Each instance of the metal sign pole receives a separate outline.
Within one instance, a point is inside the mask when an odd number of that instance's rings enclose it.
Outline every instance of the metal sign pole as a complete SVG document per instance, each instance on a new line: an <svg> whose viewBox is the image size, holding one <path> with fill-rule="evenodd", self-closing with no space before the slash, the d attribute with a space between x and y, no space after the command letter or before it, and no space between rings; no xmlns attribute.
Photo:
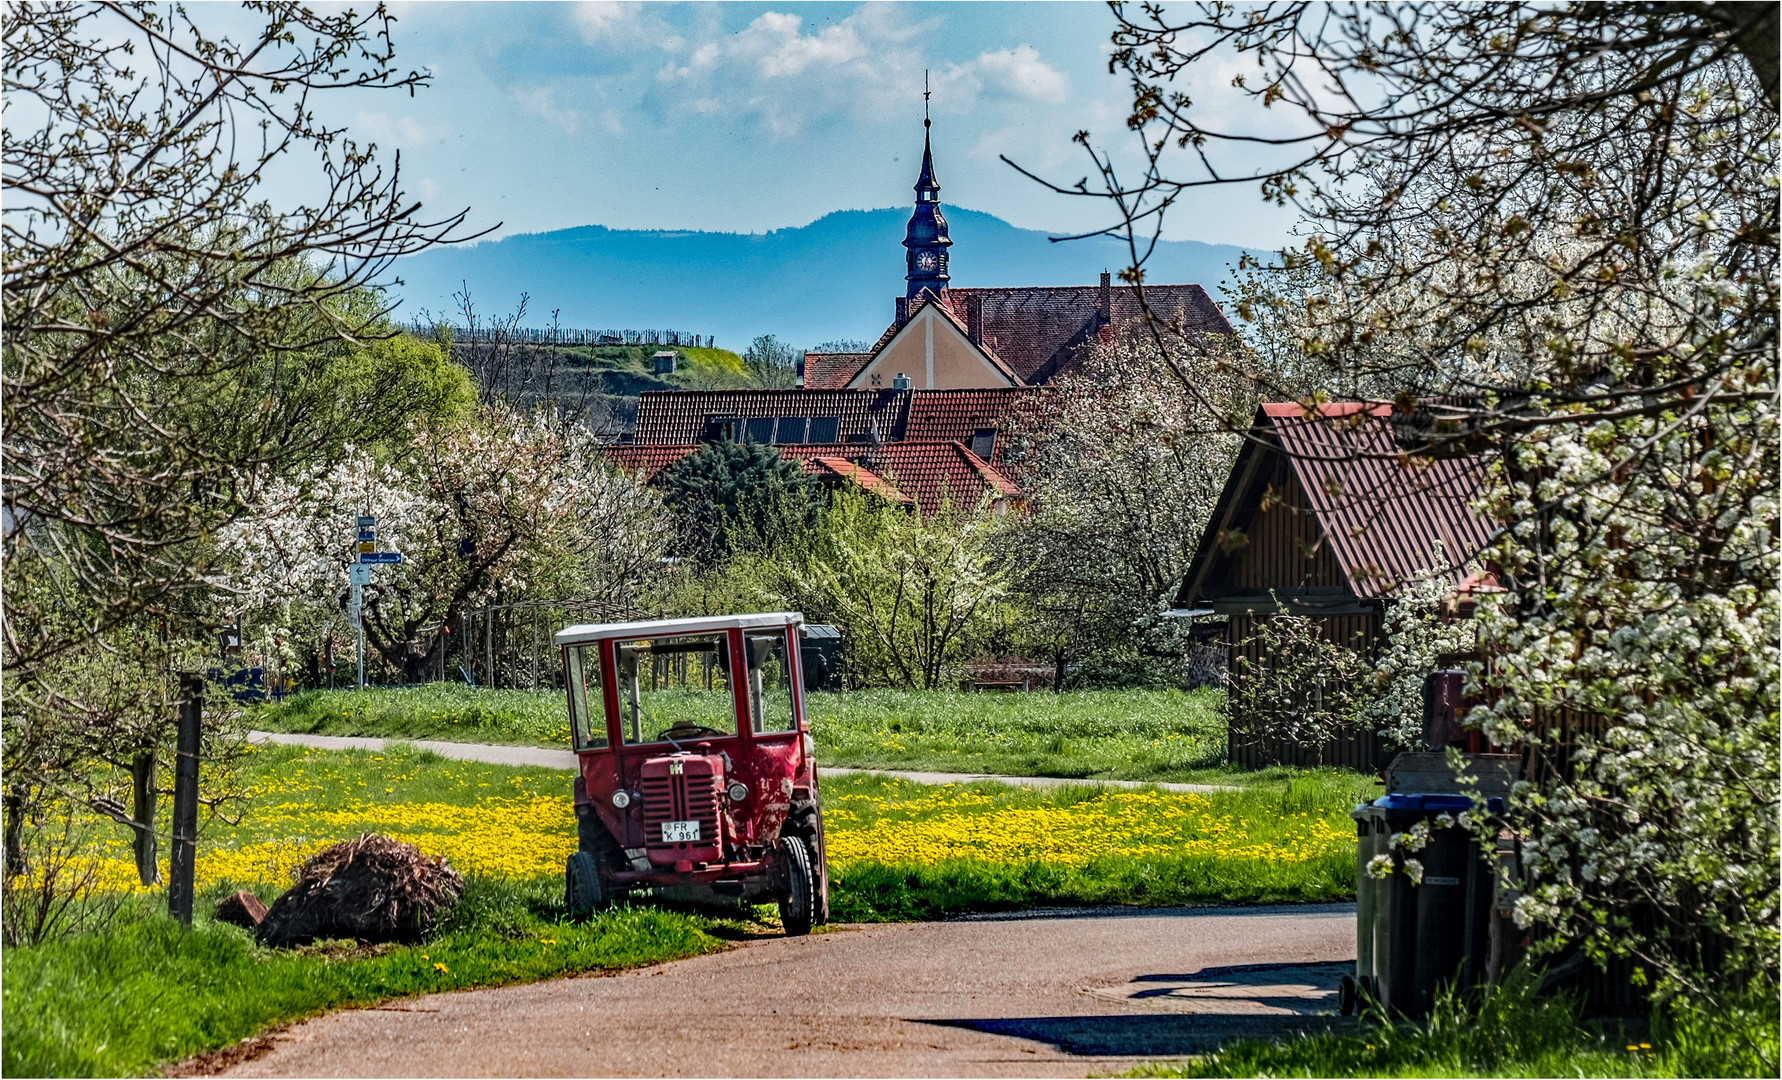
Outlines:
<svg viewBox="0 0 1782 1080"><path fill-rule="evenodd" d="M348 614L357 631L357 685L360 690L365 689L365 636L363 622L363 585L370 584L371 565L400 565L404 558L399 552L380 552L376 550L376 518L369 514L357 517L358 536L356 561L348 568L351 587Z"/></svg>
<svg viewBox="0 0 1782 1080"><path fill-rule="evenodd" d="M357 562L349 571L352 591L350 610L357 633L357 688L362 692L365 688L364 654L365 648L362 602L363 585L369 583L371 562L378 561L374 556L376 549L376 517L370 514L368 505L366 514L358 517L356 523L358 531Z"/></svg>

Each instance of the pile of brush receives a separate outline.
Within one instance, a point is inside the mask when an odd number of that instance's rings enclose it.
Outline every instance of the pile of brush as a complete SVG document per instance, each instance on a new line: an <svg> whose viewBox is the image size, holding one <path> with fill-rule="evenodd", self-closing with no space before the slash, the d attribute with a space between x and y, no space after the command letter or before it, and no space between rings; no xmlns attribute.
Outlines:
<svg viewBox="0 0 1782 1080"><path fill-rule="evenodd" d="M417 847L382 835L370 834L325 848L305 862L295 886L279 897L258 921L257 936L262 944L277 947L295 946L321 939L355 939L365 942L413 942L444 918L462 895L463 879L440 857L427 858Z"/></svg>

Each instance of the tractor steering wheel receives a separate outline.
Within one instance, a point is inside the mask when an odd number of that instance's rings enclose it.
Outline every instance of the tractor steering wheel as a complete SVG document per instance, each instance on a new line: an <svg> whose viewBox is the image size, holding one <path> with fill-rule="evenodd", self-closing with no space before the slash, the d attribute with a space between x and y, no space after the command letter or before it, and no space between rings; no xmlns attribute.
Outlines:
<svg viewBox="0 0 1782 1080"><path fill-rule="evenodd" d="M682 722L678 722L658 733L657 739L672 741L691 738L702 734L720 737L727 737L727 732L701 724Z"/></svg>

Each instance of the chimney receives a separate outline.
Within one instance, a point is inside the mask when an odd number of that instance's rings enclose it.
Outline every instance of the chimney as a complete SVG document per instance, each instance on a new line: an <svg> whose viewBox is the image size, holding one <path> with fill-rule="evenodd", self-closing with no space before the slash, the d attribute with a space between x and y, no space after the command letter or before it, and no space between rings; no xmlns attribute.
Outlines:
<svg viewBox="0 0 1782 1080"><path fill-rule="evenodd" d="M906 373L899 373L894 376L893 383L893 389L899 391L906 391L910 389L910 380Z"/></svg>
<svg viewBox="0 0 1782 1080"><path fill-rule="evenodd" d="M1104 325L1111 322L1111 277L1109 272L1104 270L1100 276L1097 306L1097 314L1100 321Z"/></svg>
<svg viewBox="0 0 1782 1080"><path fill-rule="evenodd" d="M907 296L900 296L896 298L895 322L898 326L902 326L908 321L909 313L909 302Z"/></svg>
<svg viewBox="0 0 1782 1080"><path fill-rule="evenodd" d="M975 344L982 344L983 338L983 304L981 295L971 294L966 299L966 316L968 337Z"/></svg>

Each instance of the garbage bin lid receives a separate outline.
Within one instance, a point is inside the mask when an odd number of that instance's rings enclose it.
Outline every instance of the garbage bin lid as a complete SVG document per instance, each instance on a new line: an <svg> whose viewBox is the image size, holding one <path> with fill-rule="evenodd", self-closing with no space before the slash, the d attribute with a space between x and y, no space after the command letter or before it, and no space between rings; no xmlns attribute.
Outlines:
<svg viewBox="0 0 1782 1080"><path fill-rule="evenodd" d="M1471 810L1474 804L1472 798L1464 795L1445 794L1393 793L1375 800L1374 805L1385 809L1434 812Z"/></svg>

